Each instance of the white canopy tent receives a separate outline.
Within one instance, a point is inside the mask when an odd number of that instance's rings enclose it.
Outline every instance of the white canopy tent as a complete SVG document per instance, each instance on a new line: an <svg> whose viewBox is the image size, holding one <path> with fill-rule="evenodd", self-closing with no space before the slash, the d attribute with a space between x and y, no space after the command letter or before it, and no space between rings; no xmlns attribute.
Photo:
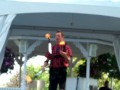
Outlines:
<svg viewBox="0 0 120 90"><path fill-rule="evenodd" d="M93 50L94 45L98 45L97 55L107 52L113 52L114 54L114 51L116 56L119 69L120 69L120 47L119 49L120 43L119 37L120 31L120 13L119 11L120 7L120 3L110 3L104 4L103 2L99 3L100 2L94 2L90 3L89 1L83 2L77 4L67 3L46 3L38 2L40 3L28 2L6 1L0 1L0 44L1 42L0 51L0 65L2 65L4 52L6 45L11 48L16 53L21 53L26 57L25 59L24 68L25 66L24 75L25 78L26 70L26 61L28 57L39 54L44 54L46 50L47 52L46 46L47 48L47 43L44 38L44 34L49 32L52 36L53 37L56 30L61 29L65 32L65 37L67 42L69 43L73 50L73 55L81 58L82 56L87 58L87 73L86 75L87 79L86 86L86 90L89 90L89 80L90 58L92 54L90 54ZM21 88L18 89L26 90L25 89L25 82L23 78L23 84ZM54 43L54 39L52 38L53 43ZM89 54L89 50L90 48L90 52ZM15 90L17 89L13 89L11 90ZM83 55L80 54L82 53Z"/></svg>

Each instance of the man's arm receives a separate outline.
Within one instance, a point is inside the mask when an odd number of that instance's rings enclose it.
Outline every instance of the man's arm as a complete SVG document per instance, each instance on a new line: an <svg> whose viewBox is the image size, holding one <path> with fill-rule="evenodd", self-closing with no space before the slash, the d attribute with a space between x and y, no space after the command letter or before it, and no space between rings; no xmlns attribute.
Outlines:
<svg viewBox="0 0 120 90"><path fill-rule="evenodd" d="M51 55L48 51L45 56L47 59L44 63L42 67L42 71L45 71L45 68L48 64L49 60L52 60L53 57L52 54Z"/></svg>
<svg viewBox="0 0 120 90"><path fill-rule="evenodd" d="M64 57L67 61L69 64L71 61L71 57L65 52L61 50L60 51L60 55Z"/></svg>
<svg viewBox="0 0 120 90"><path fill-rule="evenodd" d="M68 63L71 63L72 51L70 47L71 46L66 45L65 47L65 51L60 50L61 57L62 55Z"/></svg>
<svg viewBox="0 0 120 90"><path fill-rule="evenodd" d="M46 60L43 65L42 67L42 71L45 71L45 67L48 65L48 60Z"/></svg>

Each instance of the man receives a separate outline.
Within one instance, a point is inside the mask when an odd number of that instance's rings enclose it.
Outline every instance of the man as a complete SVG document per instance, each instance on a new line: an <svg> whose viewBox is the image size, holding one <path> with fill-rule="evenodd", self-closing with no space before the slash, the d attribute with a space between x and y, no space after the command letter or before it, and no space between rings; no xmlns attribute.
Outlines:
<svg viewBox="0 0 120 90"><path fill-rule="evenodd" d="M49 53L49 51L46 55L46 56L48 60L47 60L44 62L44 66L42 68L43 71L45 66L46 67L48 65L48 61L49 59L50 61L50 68L49 75L50 73L49 80L49 90L57 90L57 85L59 85L60 90L65 90L66 79L67 73L66 71L69 64L72 56L72 52L70 47L65 43L64 45L60 45L61 42L65 42L64 39L64 37L63 32L59 31L57 31L55 35L56 43L52 48L52 54Z"/></svg>
<svg viewBox="0 0 120 90"><path fill-rule="evenodd" d="M102 87L98 90L113 90L108 87L109 82L107 81L105 81L104 86L105 87Z"/></svg>

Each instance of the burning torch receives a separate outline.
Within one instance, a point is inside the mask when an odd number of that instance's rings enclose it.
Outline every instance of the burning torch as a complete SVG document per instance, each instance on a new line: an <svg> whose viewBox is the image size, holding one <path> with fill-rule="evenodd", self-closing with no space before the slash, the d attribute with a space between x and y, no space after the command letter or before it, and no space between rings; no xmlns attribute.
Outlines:
<svg viewBox="0 0 120 90"><path fill-rule="evenodd" d="M65 43L66 42L62 41L58 44L61 46L65 45Z"/></svg>
<svg viewBox="0 0 120 90"><path fill-rule="evenodd" d="M50 40L50 36L51 36L48 32L46 35L45 33L45 38L48 39L48 50L51 55L52 53L52 45ZM27 74L26 79L27 83L32 83L32 78L28 75ZM35 75L33 78L34 79L38 77L42 72L42 70L41 70L36 74Z"/></svg>
<svg viewBox="0 0 120 90"><path fill-rule="evenodd" d="M64 47L65 43L64 41L61 41L59 44L61 48L62 51L63 49L63 45Z"/></svg>
<svg viewBox="0 0 120 90"><path fill-rule="evenodd" d="M45 38L48 39L48 50L51 55L52 53L52 46L50 38L51 35L48 33L46 35L45 33Z"/></svg>
<svg viewBox="0 0 120 90"><path fill-rule="evenodd" d="M51 55L52 53L52 45L50 39L50 34L48 32L46 35L45 33L45 38L48 39L48 50ZM40 70L33 78L35 79L36 78L44 71Z"/></svg>

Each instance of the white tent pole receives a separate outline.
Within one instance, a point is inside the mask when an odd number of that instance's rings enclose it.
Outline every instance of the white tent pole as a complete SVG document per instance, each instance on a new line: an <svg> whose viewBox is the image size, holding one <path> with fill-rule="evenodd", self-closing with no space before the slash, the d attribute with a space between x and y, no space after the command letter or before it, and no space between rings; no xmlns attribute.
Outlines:
<svg viewBox="0 0 120 90"><path fill-rule="evenodd" d="M74 44L78 49L79 47L79 49L87 60L87 64L86 73L86 85L85 90L89 90L89 85L90 71L90 61L92 56L96 56L96 52L97 48L96 44L91 44L87 45L89 46L88 50L83 47L82 44L81 44L78 42L74 43Z"/></svg>
<svg viewBox="0 0 120 90"><path fill-rule="evenodd" d="M22 85L21 85L24 90L26 87L25 86L26 83L25 83L25 78L26 78L26 62L27 62L27 58L29 54L31 54L32 52L35 49L36 46L39 46L42 43L42 41L38 40L35 41L32 45L29 46L28 48L28 45L29 44L28 41L25 40L15 40L14 42L15 42L15 44L19 47L19 53L23 54L24 56L23 56L25 58L23 67L24 66L24 70L23 70L24 72L23 73ZM21 75L21 74L20 74ZM21 77L21 76L20 77ZM20 82L21 82L21 81Z"/></svg>
<svg viewBox="0 0 120 90"><path fill-rule="evenodd" d="M113 39L113 45L116 58L119 70L120 72L120 39L114 36Z"/></svg>
<svg viewBox="0 0 120 90"><path fill-rule="evenodd" d="M19 66L20 65L19 71L20 69L19 81L19 87L21 87L21 80L22 70L21 72L22 68L22 63L23 65L22 57L23 59L22 54L18 54L20 55L20 60L19 58L20 62Z"/></svg>
<svg viewBox="0 0 120 90"><path fill-rule="evenodd" d="M21 86L22 90L26 90L26 64L28 55L27 52L29 42L26 40L20 40L19 43L19 53L23 54L24 59L23 68L24 66L23 72L22 84L21 82L22 85Z"/></svg>
<svg viewBox="0 0 120 90"><path fill-rule="evenodd" d="M90 72L90 63L91 57L89 55L87 58L86 56L87 62L86 75L86 85L85 90L89 90L89 84Z"/></svg>
<svg viewBox="0 0 120 90"><path fill-rule="evenodd" d="M0 45L1 43L0 48L0 69L3 61L5 49L6 43L8 39L9 32L10 32L9 28L10 28L12 22L16 15L1 15L0 18Z"/></svg>
<svg viewBox="0 0 120 90"><path fill-rule="evenodd" d="M82 46L83 45L78 42L74 43L74 45L82 52L83 56L87 59L87 63L86 74L86 86L85 90L89 90L89 84L90 70L90 61L91 57L89 57L88 51ZM91 49L90 48L90 50L91 50Z"/></svg>
<svg viewBox="0 0 120 90"><path fill-rule="evenodd" d="M26 67L27 59L28 55L26 53L22 54L24 55L24 61L23 68L24 66L23 73L22 86L21 85L22 90L26 90L26 73L27 65Z"/></svg>
<svg viewBox="0 0 120 90"><path fill-rule="evenodd" d="M86 57L87 61L86 75L86 89L84 90L89 90L89 85L90 71L90 65L91 57L95 57L96 55L97 48L98 48L96 44L89 44L88 47L88 56Z"/></svg>

